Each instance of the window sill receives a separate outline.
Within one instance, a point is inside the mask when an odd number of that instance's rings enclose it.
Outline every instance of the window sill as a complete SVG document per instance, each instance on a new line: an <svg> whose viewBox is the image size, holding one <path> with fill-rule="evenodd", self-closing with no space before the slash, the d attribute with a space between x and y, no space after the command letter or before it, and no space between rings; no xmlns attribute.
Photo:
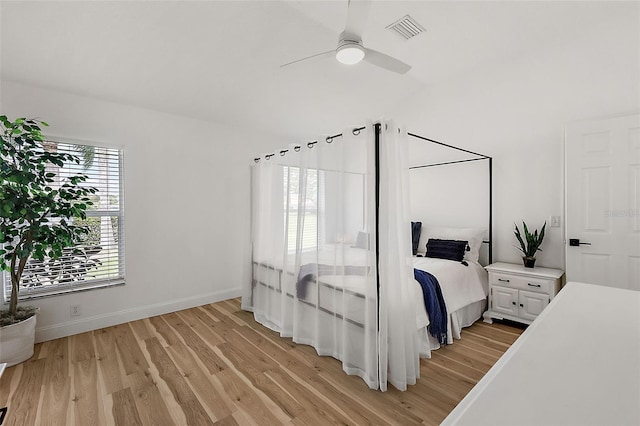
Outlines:
<svg viewBox="0 0 640 426"><path fill-rule="evenodd" d="M74 293L107 288L121 286L125 285L125 279L120 279L116 280L102 282L92 283L84 285L73 285L68 287L64 286L58 286L50 290L37 290L27 291L19 295L18 301L25 301ZM8 299L5 303L8 303Z"/></svg>

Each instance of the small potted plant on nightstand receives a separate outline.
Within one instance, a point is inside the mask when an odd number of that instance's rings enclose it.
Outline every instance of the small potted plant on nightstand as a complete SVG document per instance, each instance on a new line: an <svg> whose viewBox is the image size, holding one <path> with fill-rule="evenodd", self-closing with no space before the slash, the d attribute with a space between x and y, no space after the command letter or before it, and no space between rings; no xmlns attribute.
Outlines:
<svg viewBox="0 0 640 426"><path fill-rule="evenodd" d="M12 287L8 310L0 310L0 363L6 363L10 366L29 359L34 351L36 315L37 309L33 307L18 307L19 290L24 280L31 259L38 261L60 258L66 250L74 245L89 231L88 227L73 224L75 218L86 218L86 209L93 204L89 196L99 191L93 187L80 185L88 179L84 174L59 174L59 169L70 163L80 164L80 158L72 154L58 151L57 145L45 142L40 126L47 126L45 122L23 118L12 121L5 116L0 116L0 224L0 272L6 271Z"/></svg>
<svg viewBox="0 0 640 426"><path fill-rule="evenodd" d="M534 268L536 259L535 255L537 251L541 251L540 246L544 238L545 232L546 220L539 233L537 229L531 234L526 224L523 220L524 240L517 225L515 225L514 233L520 245L519 249L524 254L523 258L524 266L530 268Z"/></svg>

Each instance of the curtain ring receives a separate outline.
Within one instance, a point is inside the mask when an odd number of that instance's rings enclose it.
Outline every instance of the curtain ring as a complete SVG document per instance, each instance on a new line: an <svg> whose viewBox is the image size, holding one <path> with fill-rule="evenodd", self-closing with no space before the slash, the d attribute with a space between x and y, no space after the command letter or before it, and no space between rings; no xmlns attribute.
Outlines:
<svg viewBox="0 0 640 426"><path fill-rule="evenodd" d="M276 154L267 154L266 156L265 154L265 159L267 160L271 160L269 159L275 155Z"/></svg>
<svg viewBox="0 0 640 426"><path fill-rule="evenodd" d="M284 156L288 150L281 150L280 152L280 156Z"/></svg>
<svg viewBox="0 0 640 426"><path fill-rule="evenodd" d="M259 163L260 159L260 157L256 157L255 159L254 157L254 162L257 163Z"/></svg>
<svg viewBox="0 0 640 426"><path fill-rule="evenodd" d="M315 141L307 143L307 147L309 148L313 148L313 147L317 142L318 141Z"/></svg>
<svg viewBox="0 0 640 426"><path fill-rule="evenodd" d="M333 136L328 136L330 137L326 137L326 141L329 145L330 144L333 142Z"/></svg>
<svg viewBox="0 0 640 426"><path fill-rule="evenodd" d="M299 152L301 148L301 146L294 146L294 150L295 152Z"/></svg>
<svg viewBox="0 0 640 426"><path fill-rule="evenodd" d="M355 136L359 135L361 130L362 129L356 128L355 127L352 131L352 134Z"/></svg>

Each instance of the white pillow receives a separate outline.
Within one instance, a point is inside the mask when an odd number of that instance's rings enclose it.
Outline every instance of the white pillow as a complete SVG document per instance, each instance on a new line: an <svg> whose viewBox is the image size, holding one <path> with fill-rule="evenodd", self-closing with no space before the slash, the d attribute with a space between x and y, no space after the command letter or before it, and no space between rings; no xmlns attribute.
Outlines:
<svg viewBox="0 0 640 426"><path fill-rule="evenodd" d="M459 240L468 242L470 250L465 252L464 259L465 260L477 263L479 260L479 253L486 231L480 228L460 228L423 226L421 232L420 241L418 249L418 253L425 253L427 241L430 239Z"/></svg>

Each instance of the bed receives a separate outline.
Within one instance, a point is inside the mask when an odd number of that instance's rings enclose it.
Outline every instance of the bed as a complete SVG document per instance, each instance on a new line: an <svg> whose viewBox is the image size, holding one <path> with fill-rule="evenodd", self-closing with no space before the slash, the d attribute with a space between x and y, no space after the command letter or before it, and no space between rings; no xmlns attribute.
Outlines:
<svg viewBox="0 0 640 426"><path fill-rule="evenodd" d="M349 243L330 243L322 245L319 249L303 252L298 259L295 254L289 254L284 262L282 255L260 260L253 260L253 289L266 288L279 294L283 292L290 299L296 299L310 306L317 307L328 314L343 318L357 326L364 327L365 322L362 317L366 310L364 306L368 303L375 307L376 289L374 283L375 253L368 249L356 247ZM280 325L270 324L271 320L261 316L258 321L274 329L281 329ZM302 280L306 275L308 278L302 286Z"/></svg>
<svg viewBox="0 0 640 426"><path fill-rule="evenodd" d="M334 316L362 329L368 324L376 323L369 318L375 315L377 290L373 278L375 274L374 266L375 258L373 251L350 244L334 244L323 244L320 249L306 252L298 258L294 255L289 255L285 264L282 257L253 262L253 286L279 294L283 292L291 301L295 298L312 308L317 308L329 317ZM430 237L465 238L470 241L469 252L465 253L464 262L438 258L426 257L426 249L413 257L413 268L429 272L439 281L448 314L446 343L451 344L460 337L461 328L469 326L481 317L486 308L488 289L487 273L478 261L479 246L482 242L483 230L459 228L426 228L423 239L428 241ZM420 357L430 358L430 351L440 348L440 341L429 333L430 319L423 301L422 286L414 279L412 288ZM283 329L280 324L276 324L264 314L258 313L256 320L275 330ZM420 247L426 247L426 241ZM301 285L304 276L306 281Z"/></svg>
<svg viewBox="0 0 640 426"><path fill-rule="evenodd" d="M480 261L481 248L484 243L485 230L480 228L469 228L421 226L421 222L412 222L413 249L416 254L413 259L413 268L431 273L437 280L440 285L448 314L446 344L452 344L454 339L460 339L460 332L463 327L468 327L481 317L487 306L488 286L488 275ZM416 309L416 324L418 331L419 352L421 357L430 358L430 351L440 348L440 341L430 334L427 328L430 321L424 309ZM429 249L431 241L438 241L442 244L455 243L464 251L453 253L441 247L430 247L435 248L431 253ZM422 290L421 286L414 286L414 298L420 299Z"/></svg>
<svg viewBox="0 0 640 426"><path fill-rule="evenodd" d="M359 274L322 274L307 282L304 297L300 295L296 286L300 275L291 264L282 269L263 261L253 263L254 274L252 295L263 301L269 298L271 305L268 309L255 306L253 310L256 321L286 337L291 337L298 343L313 346L319 355L333 357L343 362L343 369L347 374L358 375L373 389L379 388L379 377L374 373L379 360L377 356L380 335L376 325L378 321L378 291L375 280L375 269L356 264ZM468 262L468 266L449 260L414 257L413 262L415 268L428 270L438 279L448 311L446 344L451 344L460 337L461 329L474 323L485 312L488 281L484 269L478 263ZM429 332L430 320L423 301L422 287L413 279L411 302L415 310L416 356L430 359L432 350L440 348L440 341ZM353 255L352 259L366 260L372 253L362 249L329 247L322 255L330 255L336 252L349 252ZM273 316L274 312L296 312L292 315Z"/></svg>
<svg viewBox="0 0 640 426"><path fill-rule="evenodd" d="M468 223L485 227L480 238L465 238L461 235L440 235L431 228L418 239L423 256L412 257L412 241L408 226L412 215L431 218L435 224L441 220L426 211L409 212L409 173L431 166L424 165L408 166L408 137L450 149L454 147L408 133L389 119L302 144L296 144L253 160L251 183L252 237L252 277L243 288L242 308L253 313L256 321L299 343L312 345L319 355L329 355L341 360L344 372L360 375L372 389L387 390L387 382L403 391L420 377L420 357L429 357L431 350L460 337L460 329L480 318L486 306L487 278L477 256L486 234L489 264L491 260L491 197L489 184L489 220L478 224L465 215L452 223ZM430 255L427 244L430 239L450 239L470 246L461 262ZM421 296L422 270L426 270L437 291L439 312L447 311L446 315L434 313L430 301ZM477 158L442 162L437 159L433 166L488 159L489 183L491 179L491 158L463 149L457 150ZM425 303L430 305L431 316L426 312ZM432 339L432 332L437 332L438 339Z"/></svg>
<svg viewBox="0 0 640 426"><path fill-rule="evenodd" d="M448 313L447 330L447 344L452 344L454 339L460 339L460 332L463 327L468 327L481 317L486 308L486 300L488 293L488 284L487 273L479 263L467 261L467 265L455 261L435 258L415 257L413 261L414 268L429 272L436 277L440 285ZM427 328L430 322L422 300L422 289L417 282L413 288L416 305L416 326L417 330L420 356L424 358L430 358L430 352L439 348L441 344L436 337L432 336Z"/></svg>

